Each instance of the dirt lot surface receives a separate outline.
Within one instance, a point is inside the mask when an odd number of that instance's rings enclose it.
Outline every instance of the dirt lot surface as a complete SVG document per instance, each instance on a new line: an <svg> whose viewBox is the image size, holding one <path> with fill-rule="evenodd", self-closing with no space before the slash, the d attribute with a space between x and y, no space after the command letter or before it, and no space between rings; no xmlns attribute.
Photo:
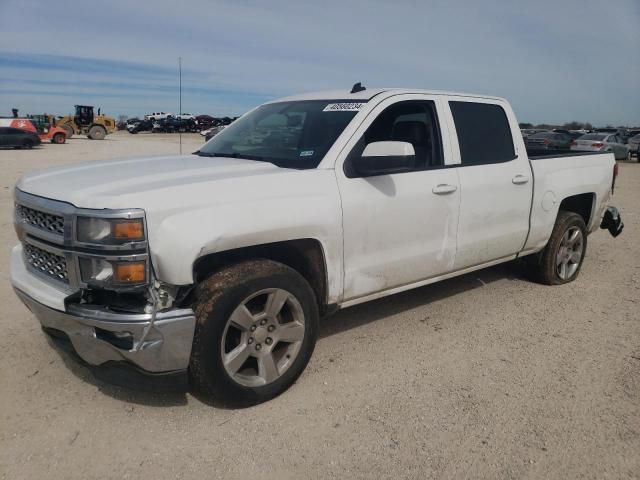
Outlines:
<svg viewBox="0 0 640 480"><path fill-rule="evenodd" d="M487 478L601 479L640 478L640 164L621 162L619 183L612 203L620 207L627 228L618 240L601 230L590 237L586 261L578 281L562 287L547 287L528 282L517 265L500 266L343 311L324 321L318 346L306 372L288 392L267 404L241 410L227 410L209 406L188 394L163 395L134 392L104 384L49 343L34 317L20 303L9 285L8 258L13 243L11 187L23 172L82 160L177 153L177 136L123 133L98 142L75 137L65 145L45 145L32 151L0 150L1 239L0 394L0 477L8 479L179 478L323 478ZM203 143L197 135L183 136L185 153Z"/></svg>

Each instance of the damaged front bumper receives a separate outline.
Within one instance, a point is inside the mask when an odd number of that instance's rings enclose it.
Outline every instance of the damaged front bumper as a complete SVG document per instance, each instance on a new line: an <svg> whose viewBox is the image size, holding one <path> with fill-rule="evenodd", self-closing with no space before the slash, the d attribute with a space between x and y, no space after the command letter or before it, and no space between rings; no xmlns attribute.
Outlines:
<svg viewBox="0 0 640 480"><path fill-rule="evenodd" d="M605 212L601 224L599 228L608 230L613 237L617 237L622 231L624 227L624 223L622 222L620 214L617 208L613 207L608 207Z"/></svg>
<svg viewBox="0 0 640 480"><path fill-rule="evenodd" d="M131 366L141 373L160 374L185 373L188 368L195 327L195 317L192 309L173 309L151 313L125 313L111 310L107 307L74 303L69 301L69 293L56 289L27 270L22 259L22 246L17 246L13 251L11 265L11 278L14 289L21 300L38 319L44 329L55 336L68 338L73 349L82 360L90 365L95 366L117 363Z"/></svg>

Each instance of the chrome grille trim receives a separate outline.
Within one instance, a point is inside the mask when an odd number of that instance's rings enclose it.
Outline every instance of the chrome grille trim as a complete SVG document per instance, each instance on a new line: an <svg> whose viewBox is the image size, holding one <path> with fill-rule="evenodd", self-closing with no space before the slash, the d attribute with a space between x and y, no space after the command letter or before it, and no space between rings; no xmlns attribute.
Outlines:
<svg viewBox="0 0 640 480"><path fill-rule="evenodd" d="M16 212L17 220L26 223L42 230L62 236L64 235L64 217L60 215L56 215L31 208L23 205L17 204L16 207Z"/></svg>
<svg viewBox="0 0 640 480"><path fill-rule="evenodd" d="M23 242L23 252L26 263L28 267L55 280L68 284L69 278L67 266L67 262L65 257L37 247L27 242Z"/></svg>

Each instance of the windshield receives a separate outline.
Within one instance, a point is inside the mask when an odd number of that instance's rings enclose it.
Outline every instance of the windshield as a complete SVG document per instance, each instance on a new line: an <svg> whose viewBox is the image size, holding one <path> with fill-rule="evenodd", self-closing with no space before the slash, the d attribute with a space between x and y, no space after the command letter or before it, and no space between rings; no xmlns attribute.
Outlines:
<svg viewBox="0 0 640 480"><path fill-rule="evenodd" d="M586 134L579 138L581 140L602 140L609 135L605 134Z"/></svg>
<svg viewBox="0 0 640 480"><path fill-rule="evenodd" d="M305 169L316 168L333 143L364 104L360 102L333 100L314 101L300 101L282 102L263 105L237 120L220 132L201 148L196 154L203 156L215 156L241 158L271 162L281 167Z"/></svg>

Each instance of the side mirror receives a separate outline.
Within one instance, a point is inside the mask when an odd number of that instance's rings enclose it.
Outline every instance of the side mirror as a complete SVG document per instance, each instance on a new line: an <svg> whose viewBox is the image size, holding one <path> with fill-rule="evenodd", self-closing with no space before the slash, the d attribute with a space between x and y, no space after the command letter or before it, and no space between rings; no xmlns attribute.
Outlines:
<svg viewBox="0 0 640 480"><path fill-rule="evenodd" d="M355 176L364 177L384 175L409 171L415 168L416 162L414 149L412 144L407 142L393 141L381 141L377 142L373 142L367 145L360 157L356 157L351 160Z"/></svg>

